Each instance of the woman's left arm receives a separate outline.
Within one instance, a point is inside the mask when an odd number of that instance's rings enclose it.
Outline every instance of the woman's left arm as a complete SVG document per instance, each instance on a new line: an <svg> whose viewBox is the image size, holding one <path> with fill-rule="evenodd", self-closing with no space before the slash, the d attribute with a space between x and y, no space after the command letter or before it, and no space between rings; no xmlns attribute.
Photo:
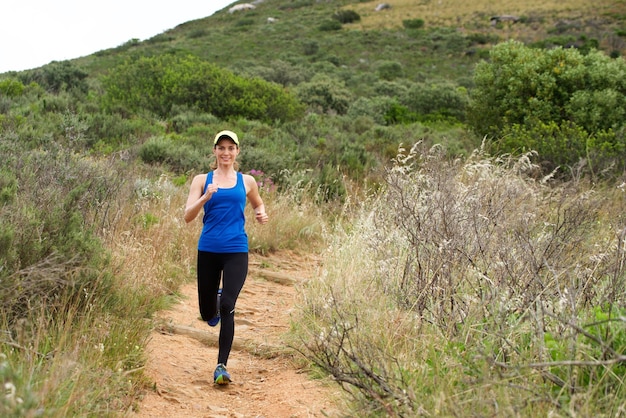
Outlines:
<svg viewBox="0 0 626 418"><path fill-rule="evenodd" d="M247 197L251 204L254 210L255 214L255 218L259 223L264 224L268 222L268 216L265 210L265 206L263 201L259 193L258 186L255 179L251 175L243 174Z"/></svg>

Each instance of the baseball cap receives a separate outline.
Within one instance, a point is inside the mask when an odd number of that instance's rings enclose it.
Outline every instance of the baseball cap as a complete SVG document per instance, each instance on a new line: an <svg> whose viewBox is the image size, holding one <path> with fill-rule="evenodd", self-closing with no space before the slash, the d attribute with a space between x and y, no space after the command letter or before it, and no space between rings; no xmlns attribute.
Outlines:
<svg viewBox="0 0 626 418"><path fill-rule="evenodd" d="M239 140L237 134L231 131L228 130L224 130L217 133L214 140L214 145L216 145L221 138L225 137L231 139L238 147L239 145Z"/></svg>

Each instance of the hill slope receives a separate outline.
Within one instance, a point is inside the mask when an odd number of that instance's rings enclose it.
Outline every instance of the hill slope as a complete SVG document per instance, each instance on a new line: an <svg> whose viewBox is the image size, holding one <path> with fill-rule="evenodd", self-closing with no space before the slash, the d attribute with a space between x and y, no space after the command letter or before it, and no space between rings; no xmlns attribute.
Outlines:
<svg viewBox="0 0 626 418"><path fill-rule="evenodd" d="M466 1L462 0L430 1L389 0L389 9L375 11L378 1L314 1L266 0L258 3L256 9L231 13L226 8L209 17L185 23L143 42L131 42L118 48L99 52L78 62L90 71L99 72L127 57L171 53L190 53L236 72L263 76L267 66L276 66L278 62L288 63L288 67L312 67L313 72L333 72L345 66L353 71L376 73L381 61L395 61L402 66L405 78L415 80L444 77L456 79L468 76L480 51L492 43L510 39L532 42L581 46L590 41L606 51L624 53L626 45L623 32L626 13L624 2L619 0L603 0L591 3L583 0L547 1L532 0L515 2ZM336 12L350 10L358 13L360 20L344 24L340 30L323 29ZM417 19L425 21L422 29L408 29L403 26L404 21ZM503 22L494 24L491 17L510 15L518 17L517 23Z"/></svg>

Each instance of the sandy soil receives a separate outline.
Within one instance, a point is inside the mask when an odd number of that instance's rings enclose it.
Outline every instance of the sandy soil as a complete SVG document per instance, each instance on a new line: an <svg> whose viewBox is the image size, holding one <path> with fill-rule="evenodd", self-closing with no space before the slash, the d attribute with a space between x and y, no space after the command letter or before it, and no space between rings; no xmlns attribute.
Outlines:
<svg viewBox="0 0 626 418"><path fill-rule="evenodd" d="M295 286L304 280L309 280L316 270L316 260L310 257L295 256L290 253L266 258L251 255L249 276L237 303L235 343L229 359L228 368L233 380L229 386L216 386L212 379L217 357L217 338L219 326L212 328L200 320L197 305L197 293L195 282L183 286L181 302L160 315L162 323L155 331L148 344L147 376L154 381L154 389L147 392L132 417L142 418L163 417L307 417L340 416L339 391L331 382L311 379L307 372L299 369L293 354L280 339L289 327L289 316L294 304Z"/></svg>

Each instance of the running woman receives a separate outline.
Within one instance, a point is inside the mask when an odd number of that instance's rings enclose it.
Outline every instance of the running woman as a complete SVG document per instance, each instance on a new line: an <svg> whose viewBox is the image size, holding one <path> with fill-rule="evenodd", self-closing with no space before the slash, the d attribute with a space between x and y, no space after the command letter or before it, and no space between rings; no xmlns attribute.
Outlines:
<svg viewBox="0 0 626 418"><path fill-rule="evenodd" d="M203 208L203 227L198 243L197 268L197 279L199 308L202 319L212 327L221 322L219 334L219 348L217 364L214 374L214 383L221 385L227 384L232 380L226 368L234 337L234 315L236 302L244 284L248 270L248 239L245 229L244 209L248 200L254 209L255 219L262 224L268 223L268 219L256 180L250 175L239 173L236 159L240 151L237 133L226 130L216 134L213 143L213 152L215 159L208 173L195 176L191 184L183 218L188 223L194 220Z"/></svg>

